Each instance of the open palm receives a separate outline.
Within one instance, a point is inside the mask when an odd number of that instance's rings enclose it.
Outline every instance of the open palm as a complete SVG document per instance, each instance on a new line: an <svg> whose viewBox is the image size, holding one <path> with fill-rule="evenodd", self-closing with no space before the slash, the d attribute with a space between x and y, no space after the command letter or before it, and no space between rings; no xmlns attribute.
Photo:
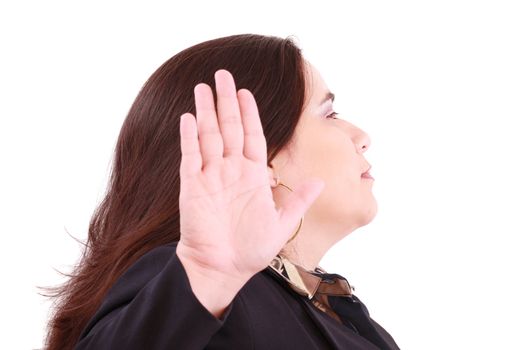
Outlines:
<svg viewBox="0 0 525 350"><path fill-rule="evenodd" d="M266 267L272 259L282 248L293 233L301 217L311 205L322 189L322 182L312 180L305 182L289 195L283 206L277 210L272 194L267 168L267 154L266 143L255 100L250 91L242 89L237 92L233 77L228 71L221 69L215 73L217 104L215 109L213 94L209 85L200 82L195 88L196 120L191 113L182 114L180 122L181 148L182 154L180 169L181 186L179 199L181 236L178 249L185 256L201 266L214 271L248 278Z"/></svg>

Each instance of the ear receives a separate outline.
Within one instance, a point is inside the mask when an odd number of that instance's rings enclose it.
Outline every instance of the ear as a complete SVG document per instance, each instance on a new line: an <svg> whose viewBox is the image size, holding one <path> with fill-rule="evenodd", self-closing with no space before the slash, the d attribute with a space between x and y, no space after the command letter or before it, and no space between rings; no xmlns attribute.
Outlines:
<svg viewBox="0 0 525 350"><path fill-rule="evenodd" d="M274 171L271 164L267 168L269 180L269 182L272 188L276 187L277 185L277 183L276 179L277 175Z"/></svg>

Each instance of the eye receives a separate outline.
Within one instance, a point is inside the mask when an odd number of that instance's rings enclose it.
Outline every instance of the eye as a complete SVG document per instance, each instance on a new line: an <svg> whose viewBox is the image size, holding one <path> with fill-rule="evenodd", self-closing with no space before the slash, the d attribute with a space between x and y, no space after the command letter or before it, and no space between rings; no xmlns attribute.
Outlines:
<svg viewBox="0 0 525 350"><path fill-rule="evenodd" d="M335 117L335 116L339 114L340 113L338 113L334 111L335 112L333 112L326 116L326 118L337 119L339 118Z"/></svg>

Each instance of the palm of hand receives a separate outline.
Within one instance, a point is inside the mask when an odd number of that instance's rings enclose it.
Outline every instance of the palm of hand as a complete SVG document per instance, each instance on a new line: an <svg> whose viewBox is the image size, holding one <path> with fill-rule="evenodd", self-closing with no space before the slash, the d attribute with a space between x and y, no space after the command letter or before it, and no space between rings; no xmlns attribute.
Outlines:
<svg viewBox="0 0 525 350"><path fill-rule="evenodd" d="M179 200L181 233L180 250L193 261L208 269L227 274L234 274L248 278L264 268L284 245L303 214L320 192L321 186L317 181L304 184L289 197L287 202L279 211L275 206L267 173L266 144L254 97L248 90L242 89L236 92L233 78L228 71L220 70L215 73L217 96L217 112L215 108L211 88L202 82L195 87L196 121L190 113L183 114L180 123L182 159L180 171L181 177L181 188Z"/></svg>

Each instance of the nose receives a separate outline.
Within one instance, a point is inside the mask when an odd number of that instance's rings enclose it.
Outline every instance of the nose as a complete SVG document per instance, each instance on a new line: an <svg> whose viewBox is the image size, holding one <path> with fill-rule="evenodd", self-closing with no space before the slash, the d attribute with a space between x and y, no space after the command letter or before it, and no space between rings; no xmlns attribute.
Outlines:
<svg viewBox="0 0 525 350"><path fill-rule="evenodd" d="M358 127L350 123L348 123L348 132L353 142L356 147L356 151L359 153L364 153L370 146L371 140L368 134L364 131Z"/></svg>
<svg viewBox="0 0 525 350"><path fill-rule="evenodd" d="M370 146L371 141L370 138L367 133L361 130L361 134L358 139L359 141L355 143L357 148L357 151L360 152L364 153Z"/></svg>

